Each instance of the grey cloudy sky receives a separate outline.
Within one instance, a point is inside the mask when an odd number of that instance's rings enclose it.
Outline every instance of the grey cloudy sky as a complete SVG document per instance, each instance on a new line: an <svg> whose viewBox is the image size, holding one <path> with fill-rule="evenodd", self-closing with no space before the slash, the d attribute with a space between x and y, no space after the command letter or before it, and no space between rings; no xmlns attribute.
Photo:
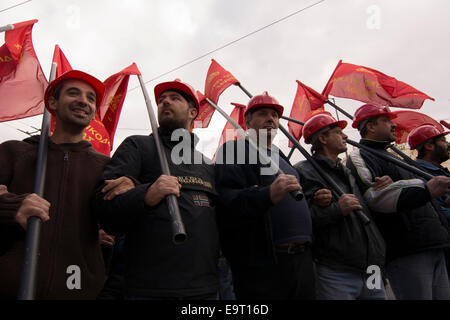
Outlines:
<svg viewBox="0 0 450 320"><path fill-rule="evenodd" d="M450 33L450 2L443 0L394 0L325 0L315 6L169 74L146 84L153 101L153 88L157 83L180 78L203 92L206 74L212 57L231 73L254 95L266 90L285 106L285 115L289 115L296 91L296 79L321 92L339 60L376 69L407 83L435 98L435 102L427 100L419 111L427 114L438 120L450 119L450 66L448 37ZM74 68L86 71L103 80L135 61L145 80L149 80L189 61L281 18L320 1L286 0L191 0L187 1L163 0L99 0L93 1L47 0L34 0L23 5L0 13L0 25L34 19L39 19L33 30L34 47L45 73L49 73L54 45L59 44ZM114 143L115 149L125 137L135 134L148 134L151 130L141 89L128 91ZM195 129L201 140L200 148L210 157L215 151L225 120L216 112L208 129ZM41 116L0 124L0 141L26 138L18 129L32 131L31 126L40 127ZM226 90L218 102L229 114L232 109L230 102L247 103L248 99L240 89L233 86ZM336 102L351 114L363 103L336 97ZM277 143L283 151L288 151L287 142L279 133ZM2 0L0 10L21 2L17 0ZM349 126L346 133L355 140L360 136ZM129 84L129 90L138 86L137 78L133 77ZM294 153L293 161L301 159L300 153ZM327 110L336 115L332 107L326 106Z"/></svg>

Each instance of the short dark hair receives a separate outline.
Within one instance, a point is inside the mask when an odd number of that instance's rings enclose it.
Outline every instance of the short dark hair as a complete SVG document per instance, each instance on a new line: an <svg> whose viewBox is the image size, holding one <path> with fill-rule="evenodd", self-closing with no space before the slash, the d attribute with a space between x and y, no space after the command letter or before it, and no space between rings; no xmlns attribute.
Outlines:
<svg viewBox="0 0 450 320"><path fill-rule="evenodd" d="M196 108L196 103L195 105L194 99L192 96L181 90L175 89L168 89L164 91L160 94L163 94L164 92L171 91L177 92L179 94L186 100L190 108Z"/></svg>
<svg viewBox="0 0 450 320"><path fill-rule="evenodd" d="M309 139L311 143L312 144L311 149L312 154L314 154L321 151L323 149L322 145L319 141L318 137L322 134L326 136L328 136L330 131L331 130L336 127L340 127L339 126L338 124L332 124L334 125L327 126L314 133Z"/></svg>
<svg viewBox="0 0 450 320"><path fill-rule="evenodd" d="M381 115L377 115L379 116L375 116L362 120L358 125L358 130L360 133L360 135L363 139L367 134L367 125L368 123L372 123L376 124L378 119Z"/></svg>
<svg viewBox="0 0 450 320"><path fill-rule="evenodd" d="M71 80L69 79L65 79L63 80L57 84L54 91L53 96L56 100L58 100L61 93L63 87L67 80Z"/></svg>

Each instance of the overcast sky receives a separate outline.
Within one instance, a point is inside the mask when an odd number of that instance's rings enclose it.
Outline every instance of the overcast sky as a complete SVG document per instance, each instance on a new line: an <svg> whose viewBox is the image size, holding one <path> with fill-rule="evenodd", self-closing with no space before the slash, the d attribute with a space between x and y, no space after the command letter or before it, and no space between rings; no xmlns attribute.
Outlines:
<svg viewBox="0 0 450 320"><path fill-rule="evenodd" d="M206 74L212 57L229 71L254 95L266 90L285 106L285 115L289 115L296 91L296 79L321 92L339 60L376 69L407 83L433 97L436 101L426 100L420 111L438 120L450 119L450 57L449 53L450 15L450 2L446 0L398 0L394 1L338 0L311 1L297 0L191 0L187 1L163 0L83 0L79 1L57 0L33 0L27 3L0 13L0 25L35 19L40 21L33 27L33 44L44 71L48 77L55 43L59 45L74 68L88 72L102 80L135 61L147 81L305 7L317 4L285 20L147 84L154 105L153 87L158 83L180 78L203 92ZM129 84L129 89L116 134L114 149L129 135L151 133L150 125L141 89L130 90L138 86L137 77L132 77ZM34 131L30 126L40 127L41 116L0 123L0 142L12 139L24 139L27 135L17 130ZM215 151L225 120L216 112L208 129L195 129L201 140L200 148L210 157ZM230 102L247 103L248 99L239 88L232 86L223 93L218 104L230 113L232 109ZM352 114L363 103L346 99L336 98L336 103ZM277 143L283 151L288 152L287 141L279 132ZM17 0L2 0L0 11L23 1ZM359 134L349 126L345 131L352 139L359 140ZM293 162L302 158L297 151L293 157ZM336 114L330 106L325 109Z"/></svg>

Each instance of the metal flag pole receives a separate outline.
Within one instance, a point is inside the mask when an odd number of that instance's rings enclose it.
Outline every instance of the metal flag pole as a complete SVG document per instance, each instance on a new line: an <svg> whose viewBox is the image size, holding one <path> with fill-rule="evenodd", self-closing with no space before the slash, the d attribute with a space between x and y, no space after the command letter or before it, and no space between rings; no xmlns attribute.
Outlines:
<svg viewBox="0 0 450 320"><path fill-rule="evenodd" d="M225 117L230 124L234 127L241 136L249 142L250 147L257 151L261 159L265 163L270 163L271 167L277 171L277 175L284 174L284 173L274 161L258 147L256 143L252 139L246 131L221 108L208 98L206 98L207 102L217 110L221 115ZM303 199L304 195L300 190L289 192L295 200L299 201Z"/></svg>
<svg viewBox="0 0 450 320"><path fill-rule="evenodd" d="M390 155L381 153L374 149L360 144L350 139L346 139L347 143L359 148L365 150L378 157L391 162L422 177L427 180L433 179L433 176L422 170L414 166L412 166L402 161L401 160ZM284 116L282 116L283 119L299 124L303 125L305 123L291 118Z"/></svg>
<svg viewBox="0 0 450 320"><path fill-rule="evenodd" d="M4 32L7 31L12 30L14 29L14 25L13 24L10 24L0 27L0 32Z"/></svg>
<svg viewBox="0 0 450 320"><path fill-rule="evenodd" d="M140 84L145 100L150 120L155 143L159 159L161 165L162 173L169 176L171 175L166 154L163 148L158 131L158 126L148 93L143 80L142 75L138 75L138 77ZM179 244L185 241L187 237L184 225L182 221L177 199L175 195L169 193L166 198L170 216L172 221L172 227L173 241L175 244Z"/></svg>
<svg viewBox="0 0 450 320"><path fill-rule="evenodd" d="M36 282L38 266L41 226L42 222L40 218L36 216L30 216L27 221L27 226L25 240L25 246L24 257L21 269L18 297L19 300L32 300L35 298L36 288ZM50 114L45 107L44 110L38 152L36 168L36 174L34 182L34 193L41 197L44 197L45 179L47 166L48 144L48 139L50 128ZM56 74L57 64L53 61L51 68L49 82L54 81Z"/></svg>
<svg viewBox="0 0 450 320"><path fill-rule="evenodd" d="M280 123L279 128L288 138L300 152L304 155L308 162L310 162L313 167L332 189L337 192L338 196L339 197L345 193L341 187L325 172L315 160L286 129ZM355 210L354 212L360 219L363 224L367 225L371 222L369 218L360 210Z"/></svg>
<svg viewBox="0 0 450 320"><path fill-rule="evenodd" d="M391 144L387 146L389 148L396 153L402 157L405 161L406 162L412 166L419 167L415 162L415 161L392 144ZM328 100L325 102L329 104L332 106L338 111L339 111L349 118L350 120L354 120L354 117L346 112L341 108L336 105L336 104L331 102ZM386 105L387 110L390 112L389 106L388 108Z"/></svg>

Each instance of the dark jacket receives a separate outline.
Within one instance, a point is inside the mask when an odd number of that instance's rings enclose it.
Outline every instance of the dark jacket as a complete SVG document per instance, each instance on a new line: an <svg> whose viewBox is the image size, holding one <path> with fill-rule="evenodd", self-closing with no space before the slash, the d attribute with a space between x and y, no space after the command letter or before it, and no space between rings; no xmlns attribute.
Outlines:
<svg viewBox="0 0 450 320"><path fill-rule="evenodd" d="M259 160L251 162L252 158L249 154L249 145L247 140L239 140L237 141L229 141L222 146L217 153L215 168L216 174L216 186L219 196L219 202L217 208L218 219L222 250L233 271L240 267L272 265L277 263L272 231L272 224L269 210L273 205L270 196L270 185L276 177L260 175L262 166ZM288 163L290 162L280 150L279 155ZM240 156L242 161L236 161ZM229 153L234 150L233 154Z"/></svg>
<svg viewBox="0 0 450 320"><path fill-rule="evenodd" d="M434 176L445 176L450 177L450 173L448 169L442 166L438 167L431 163L427 161L420 159L416 159L416 163L418 164L420 168ZM448 221L450 220L450 208L449 208L445 206L445 201L448 196L448 194L445 195L435 200L439 203L441 210L442 210L446 216Z"/></svg>
<svg viewBox="0 0 450 320"><path fill-rule="evenodd" d="M385 240L387 247L387 262L397 257L416 253L435 248L441 248L450 246L450 238L447 221L438 204L430 198L430 194L424 182L412 173L385 160L370 154L365 150L355 149L351 154L347 162L347 166L352 172L365 199L372 211L373 216L377 225ZM374 191L372 187L375 177L379 177L387 175L395 182L381 191ZM393 156L384 149L389 143L362 139L359 143L373 148L382 153Z"/></svg>
<svg viewBox="0 0 450 320"><path fill-rule="evenodd" d="M42 224L36 298L41 299L95 299L102 287L105 279L105 270L98 239L98 227L94 216L90 210L90 201L96 184L105 164L109 161L109 158L95 151L87 141L71 144L56 145L50 140L48 146L48 155L44 198L51 203L50 212L50 220ZM0 196L0 297L16 297L18 292L19 278L23 258L25 230L15 222L14 217L24 198L33 191L39 136L35 136L21 141L9 141L0 145L0 184L7 185L9 193ZM68 290L66 283L73 272L67 273L70 265L80 266L81 289Z"/></svg>
<svg viewBox="0 0 450 320"><path fill-rule="evenodd" d="M181 142L186 146L182 154L187 156L196 154L198 164L174 163L171 156L172 150L178 155L181 144L171 140L170 136L160 134L164 150L167 156L172 177L176 176L182 186L181 195L178 199L181 217L187 233L187 240L180 244L175 244L172 240L171 220L166 201L162 201L157 205L152 207L145 205L144 198L147 190L162 173L153 135L147 136L133 136L126 138L116 151L111 161L106 167L96 192L95 209L102 227L106 232L118 235L126 233L125 248L125 295L130 296L161 297L185 297L201 295L217 291L217 267L219 252L219 247L214 204L214 168L203 161L202 154L195 150L194 135L186 131L188 137ZM141 183L133 189L109 201L103 200L102 188L104 179L113 179L126 175Z"/></svg>
<svg viewBox="0 0 450 320"><path fill-rule="evenodd" d="M368 266L377 265L382 269L385 262L385 242L373 221L365 227L358 216L353 212L346 216L343 215L338 203L338 198L337 194L318 173L309 161L303 161L293 166L298 170L302 187L309 204L313 225L313 253L315 260L319 263L338 270L348 270L362 272L366 272ZM327 157L320 155L313 155L314 159L328 176L346 193L354 194L362 205L364 213L371 219L371 214L356 184L354 177L350 174L350 170L343 166L340 162L336 163ZM331 204L327 207L319 207L313 203L314 194L318 190L323 188L332 190L333 198Z"/></svg>

